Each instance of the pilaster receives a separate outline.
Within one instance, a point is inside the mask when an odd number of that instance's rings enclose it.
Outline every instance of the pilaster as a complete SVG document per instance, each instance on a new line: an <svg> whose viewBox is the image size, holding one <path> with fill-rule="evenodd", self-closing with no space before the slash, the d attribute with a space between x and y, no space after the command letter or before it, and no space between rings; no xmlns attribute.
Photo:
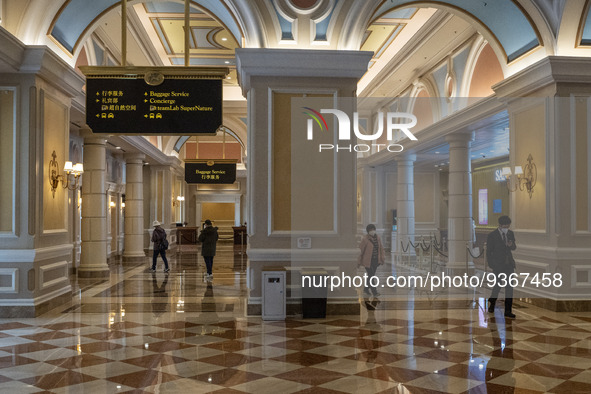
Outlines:
<svg viewBox="0 0 591 394"><path fill-rule="evenodd" d="M143 245L145 227L143 213L143 161L146 155L137 153L134 153L126 155L126 187L124 215L124 225L125 231L123 259L127 261L139 259L143 259L145 256Z"/></svg>
<svg viewBox="0 0 591 394"><path fill-rule="evenodd" d="M352 118L355 107L355 94L357 81L366 70L371 54L367 52L346 51L252 49L238 49L236 53L238 72L242 89L248 100L248 194L250 282L249 312L256 313L260 310L261 294L260 278L263 267L270 265L291 267L292 299L297 303L301 297L300 274L309 268L322 269L330 275L354 274L358 251L356 239L356 153L348 150L319 152L319 142L351 145L354 141L337 141L335 116L327 114L328 130L315 129L312 141L306 138L306 116L301 114L303 106L319 111L323 108L340 108ZM352 302L356 294L353 288L340 288L329 294L329 313L349 313L358 311L358 304Z"/></svg>
<svg viewBox="0 0 591 394"><path fill-rule="evenodd" d="M470 146L474 138L474 133L457 133L445 137L449 145L449 177L448 194L448 252L449 250L447 269L454 272L464 272L473 269L473 262L467 252L467 244L472 241L472 230L473 226L472 215L472 181L470 151Z"/></svg>
<svg viewBox="0 0 591 394"><path fill-rule="evenodd" d="M81 129L81 133L84 137L84 181L82 187L82 193L81 260L78 272L78 277L106 277L110 274L107 262L107 201L105 177L106 167L106 141L103 137L93 135L90 129Z"/></svg>

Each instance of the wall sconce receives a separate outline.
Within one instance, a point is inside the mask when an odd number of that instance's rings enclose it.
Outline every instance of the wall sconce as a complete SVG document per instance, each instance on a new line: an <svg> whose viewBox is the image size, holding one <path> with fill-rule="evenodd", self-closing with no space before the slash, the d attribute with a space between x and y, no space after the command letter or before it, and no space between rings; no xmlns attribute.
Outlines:
<svg viewBox="0 0 591 394"><path fill-rule="evenodd" d="M502 173L507 179L507 187L510 192L515 192L518 188L522 191L526 190L528 193L531 200L534 187L537 181L537 167L533 162L533 158L530 153L527 159L527 163L524 167L518 166L515 167L515 171L514 175L509 167L502 167ZM516 175L516 179L514 187L511 186L511 178Z"/></svg>
<svg viewBox="0 0 591 394"><path fill-rule="evenodd" d="M173 206L180 206L182 202L186 201L184 196L177 196L175 201L174 199L173 202Z"/></svg>
<svg viewBox="0 0 591 394"><path fill-rule="evenodd" d="M61 182L64 189L74 190L78 188L78 184L80 176L83 172L83 163L76 163L74 166L71 161L66 161L64 168L65 176L59 174L59 166L56 160L57 156L54 150L52 154L52 159L49 163L49 179L53 198L55 198L55 192ZM73 176L73 180L71 181L71 176Z"/></svg>
<svg viewBox="0 0 591 394"><path fill-rule="evenodd" d="M110 207L113 208L117 205L116 204L114 201L111 201L109 204Z"/></svg>

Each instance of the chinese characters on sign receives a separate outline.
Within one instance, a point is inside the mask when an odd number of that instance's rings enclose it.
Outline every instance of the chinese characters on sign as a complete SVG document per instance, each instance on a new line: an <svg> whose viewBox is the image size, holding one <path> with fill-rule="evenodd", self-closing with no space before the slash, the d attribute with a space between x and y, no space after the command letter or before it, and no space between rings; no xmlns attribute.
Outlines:
<svg viewBox="0 0 591 394"><path fill-rule="evenodd" d="M190 184L194 183L207 184L233 184L236 179L236 163L216 163L211 165L204 162L199 163L185 162L185 181Z"/></svg>
<svg viewBox="0 0 591 394"><path fill-rule="evenodd" d="M87 123L95 133L180 135L195 134L214 134L222 122L222 81L218 79L166 79L157 86L148 85L143 79L135 78L88 78L87 79Z"/></svg>

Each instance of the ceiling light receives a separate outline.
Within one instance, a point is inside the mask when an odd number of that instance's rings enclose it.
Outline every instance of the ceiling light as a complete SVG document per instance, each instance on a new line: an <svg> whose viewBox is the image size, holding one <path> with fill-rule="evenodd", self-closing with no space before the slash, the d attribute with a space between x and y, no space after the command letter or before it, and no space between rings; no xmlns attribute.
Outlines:
<svg viewBox="0 0 591 394"><path fill-rule="evenodd" d="M231 63L228 61L223 62L226 64L227 64Z"/></svg>
<svg viewBox="0 0 591 394"><path fill-rule="evenodd" d="M227 38L226 37L222 37L221 40L223 41L227 41Z"/></svg>

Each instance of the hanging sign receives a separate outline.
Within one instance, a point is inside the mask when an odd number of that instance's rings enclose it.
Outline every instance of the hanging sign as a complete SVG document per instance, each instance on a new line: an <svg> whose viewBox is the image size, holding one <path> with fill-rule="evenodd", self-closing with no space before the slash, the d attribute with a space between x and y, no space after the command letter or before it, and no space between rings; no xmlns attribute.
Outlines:
<svg viewBox="0 0 591 394"><path fill-rule="evenodd" d="M185 181L190 184L233 184L236 180L236 162L233 160L197 160L195 161L189 161L185 162Z"/></svg>
<svg viewBox="0 0 591 394"><path fill-rule="evenodd" d="M222 80L225 70L206 70L195 67L172 67L153 69L136 68L90 67L83 67L86 77L86 122L94 133L125 134L191 135L214 134L222 124Z"/></svg>

